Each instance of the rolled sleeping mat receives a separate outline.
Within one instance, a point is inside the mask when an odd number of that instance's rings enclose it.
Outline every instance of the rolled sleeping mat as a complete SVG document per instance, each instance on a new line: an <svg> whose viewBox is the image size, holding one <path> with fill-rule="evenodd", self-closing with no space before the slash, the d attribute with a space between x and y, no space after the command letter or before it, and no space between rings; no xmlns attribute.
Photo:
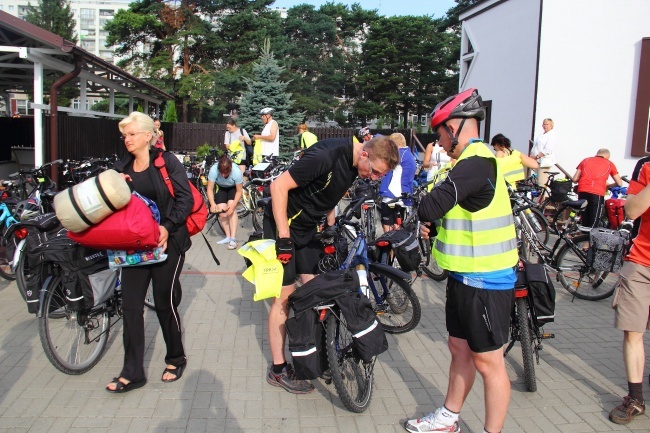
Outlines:
<svg viewBox="0 0 650 433"><path fill-rule="evenodd" d="M54 197L54 206L56 214L62 225L70 231L76 233L82 232L91 226L98 223L116 211L126 206L130 201L132 196L129 186L121 174L112 169L103 172L96 176L61 192Z"/></svg>

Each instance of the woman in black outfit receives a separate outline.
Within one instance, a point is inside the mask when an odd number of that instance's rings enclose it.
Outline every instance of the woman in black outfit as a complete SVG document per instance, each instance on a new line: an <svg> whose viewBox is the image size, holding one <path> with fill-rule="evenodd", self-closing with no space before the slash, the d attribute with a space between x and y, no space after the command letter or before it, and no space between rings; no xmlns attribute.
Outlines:
<svg viewBox="0 0 650 433"><path fill-rule="evenodd" d="M144 300L150 282L153 281L153 293L156 312L167 348L165 359L166 367L161 378L163 382L172 382L180 378L186 365L186 358L182 342L181 321L177 308L182 294L179 279L185 255L191 244L185 221L191 210L193 201L184 168L177 158L165 151L163 156L174 190L174 196L171 195L163 180L161 173L153 164L159 150L151 147L157 139L152 119L143 113L133 112L118 124L129 155L115 164L115 169L123 174L134 190L157 203L161 216L159 246L167 253L167 260L157 264L123 268L122 276L124 364L120 375L107 385L107 392L122 393L143 386L146 382L144 363L145 334L144 329Z"/></svg>

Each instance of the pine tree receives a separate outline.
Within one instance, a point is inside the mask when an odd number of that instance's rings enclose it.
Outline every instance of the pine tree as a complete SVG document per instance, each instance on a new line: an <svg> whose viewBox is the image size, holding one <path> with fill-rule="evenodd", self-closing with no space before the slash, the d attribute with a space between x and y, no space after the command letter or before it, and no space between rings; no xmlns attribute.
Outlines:
<svg viewBox="0 0 650 433"><path fill-rule="evenodd" d="M165 107L163 121L166 122L178 122L178 121L175 104L173 100L168 100Z"/></svg>
<svg viewBox="0 0 650 433"><path fill-rule="evenodd" d="M31 1L28 5L25 20L44 29L76 43L77 39L74 33L75 24L76 25L70 5L69 0L39 0L38 6L32 6Z"/></svg>
<svg viewBox="0 0 650 433"><path fill-rule="evenodd" d="M278 123L280 134L280 154L289 152L293 149L294 144L290 136L295 134L297 125L304 119L304 113L291 113L292 104L291 93L286 92L289 82L280 81L280 76L284 69L279 65L270 49L270 41L266 39L259 61L254 64L252 69L253 79L246 79L247 90L242 97L240 114L238 120L238 125L250 131L261 131L264 126L259 115L260 109L271 106L275 111L273 117Z"/></svg>

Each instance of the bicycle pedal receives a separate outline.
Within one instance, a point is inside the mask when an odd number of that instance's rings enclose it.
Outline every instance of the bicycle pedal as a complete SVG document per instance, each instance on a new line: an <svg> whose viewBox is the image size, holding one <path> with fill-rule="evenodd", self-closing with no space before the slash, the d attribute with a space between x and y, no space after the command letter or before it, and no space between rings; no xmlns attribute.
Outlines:
<svg viewBox="0 0 650 433"><path fill-rule="evenodd" d="M542 339L550 339L555 338L555 335L551 333L544 333L546 334L542 334Z"/></svg>

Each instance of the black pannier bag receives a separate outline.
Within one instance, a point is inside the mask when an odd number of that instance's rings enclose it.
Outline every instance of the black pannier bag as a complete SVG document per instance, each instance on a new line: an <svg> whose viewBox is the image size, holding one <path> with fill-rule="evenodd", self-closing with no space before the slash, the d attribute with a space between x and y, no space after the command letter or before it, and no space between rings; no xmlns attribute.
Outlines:
<svg viewBox="0 0 650 433"><path fill-rule="evenodd" d="M531 304L531 310L536 321L538 328L547 323L554 322L555 314L555 302L556 292L554 287L543 264L524 263L525 273L528 286L528 298Z"/></svg>
<svg viewBox="0 0 650 433"><path fill-rule="evenodd" d="M561 179L557 180L553 180L550 185L551 193L551 200L557 202L561 202L569 200L568 194L572 188L572 182L568 179Z"/></svg>
<svg viewBox="0 0 650 433"><path fill-rule="evenodd" d="M413 232L402 229L388 231L376 239L375 243L381 241L388 241L391 245L396 259L397 259L401 269L406 272L411 272L416 271L419 267L422 259L420 251L418 247L418 238Z"/></svg>
<svg viewBox="0 0 650 433"><path fill-rule="evenodd" d="M622 266L624 255L625 247L628 242L628 232L624 232L616 230L611 230L603 228L594 228L590 230L590 247L587 254L587 264L595 270L605 272L618 272Z"/></svg>
<svg viewBox="0 0 650 433"><path fill-rule="evenodd" d="M68 311L81 311L92 307L107 300L114 291L117 279L117 272L109 269L106 251L87 248L78 244L67 237L67 230L61 230L56 235L29 252L27 256L30 270L30 274L27 280L27 292L28 312L37 314L39 307L39 293L44 281L50 273L54 263L59 264Z"/></svg>
<svg viewBox="0 0 650 433"><path fill-rule="evenodd" d="M301 287L289 296L289 304L296 315L285 322L296 375L298 379L316 379L327 367L327 361L323 343L323 325L319 321L318 315L313 307L325 303L334 303L338 306L353 337L355 350L364 361L368 361L387 350L388 344L383 328L377 319L369 299L359 292L359 279L355 270L338 270L319 275Z"/></svg>

